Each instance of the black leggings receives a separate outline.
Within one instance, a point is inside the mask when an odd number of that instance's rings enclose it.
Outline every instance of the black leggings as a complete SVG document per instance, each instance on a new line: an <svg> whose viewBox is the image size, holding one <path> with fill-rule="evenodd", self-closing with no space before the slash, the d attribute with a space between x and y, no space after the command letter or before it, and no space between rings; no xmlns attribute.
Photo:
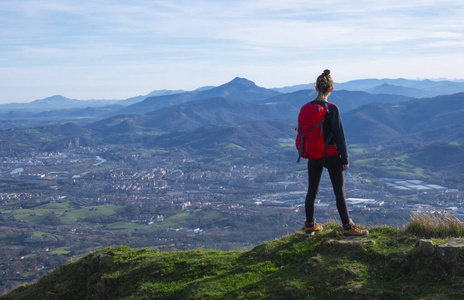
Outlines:
<svg viewBox="0 0 464 300"><path fill-rule="evenodd" d="M314 211L316 195L319 193L319 186L324 166L328 169L329 175L332 183L333 189L336 199L336 205L343 224L349 224L350 220L349 214L346 201L345 190L343 167L339 155L329 156L325 157L325 163L324 159L312 160L308 160L308 190L305 201L306 222L311 223L314 219Z"/></svg>

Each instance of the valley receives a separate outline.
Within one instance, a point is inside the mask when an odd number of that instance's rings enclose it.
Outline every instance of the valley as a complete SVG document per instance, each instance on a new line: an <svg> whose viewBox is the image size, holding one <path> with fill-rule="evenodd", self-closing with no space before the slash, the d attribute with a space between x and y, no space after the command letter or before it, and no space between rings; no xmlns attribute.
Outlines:
<svg viewBox="0 0 464 300"><path fill-rule="evenodd" d="M225 85L205 90L144 98L111 116L94 115L90 118L74 119L65 114L60 118L44 121L9 117L1 121L0 204L0 286L4 292L19 284L32 281L70 260L104 247L126 245L135 248L146 247L169 251L208 248L225 250L248 249L264 241L275 239L300 229L304 221L304 199L307 186L306 161L296 164L297 155L294 145L296 116L300 107L314 94L309 89L286 93L260 88L249 80L235 79ZM348 142L351 168L345 172L348 203L352 217L358 224L404 226L413 212L451 213L457 216L464 215L463 181L464 125L456 116L463 111L464 93L428 98L413 99L402 95L387 95L341 90L331 96L340 108ZM316 206L316 216L321 223L339 220L328 175L324 173ZM439 111L432 103L444 103Z"/></svg>

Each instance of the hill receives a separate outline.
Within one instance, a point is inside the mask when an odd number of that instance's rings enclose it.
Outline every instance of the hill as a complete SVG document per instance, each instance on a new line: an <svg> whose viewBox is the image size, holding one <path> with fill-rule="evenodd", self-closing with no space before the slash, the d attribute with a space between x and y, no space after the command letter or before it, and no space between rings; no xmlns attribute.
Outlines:
<svg viewBox="0 0 464 300"><path fill-rule="evenodd" d="M342 115L344 125L347 138L350 143L376 143L385 142L399 138L403 138L415 140L422 143L443 142L460 142L464 141L464 124L460 116L464 113L464 93L441 96L430 98L415 99L397 104L386 104L374 103L363 106Z"/></svg>
<svg viewBox="0 0 464 300"><path fill-rule="evenodd" d="M446 170L451 172L453 170L462 170L464 167L464 147L462 146L454 145L446 143L433 143L426 146L422 149L413 152L408 155L408 160L413 163L420 164L425 167L435 170Z"/></svg>
<svg viewBox="0 0 464 300"><path fill-rule="evenodd" d="M20 287L0 299L4 300L41 299L458 299L462 294L464 276L462 256L457 255L462 248L453 248L442 239L421 240L412 233L386 226L369 228L370 234L367 239L343 240L336 224L326 224L322 232L309 238L298 232L273 241L263 243L248 251L224 251L199 249L191 251L169 252L147 249L131 249L127 247L108 248L91 253L75 262L69 262L32 284Z"/></svg>
<svg viewBox="0 0 464 300"><path fill-rule="evenodd" d="M180 148L190 152L205 154L212 154L220 156L226 154L238 152L244 154L274 152L283 148L282 143L289 142L293 145L295 132L294 127L294 123L290 121L280 120L252 121L235 125L225 125L203 126L188 132L176 132L158 137L154 140L152 145L146 146L155 146L169 148Z"/></svg>
<svg viewBox="0 0 464 300"><path fill-rule="evenodd" d="M146 114L149 119L142 122L141 126L157 128L167 131L189 131L205 125L236 124L252 120L258 120L273 119L281 117L280 111L274 109L269 105L261 105L248 102L220 97L216 97L200 100L192 101L179 105L165 108Z"/></svg>
<svg viewBox="0 0 464 300"><path fill-rule="evenodd" d="M19 155L19 153L26 153L32 151L62 151L81 146L93 146L99 143L91 137L92 131L69 122L61 125L39 126L32 128L13 128L4 130L0 130L0 141L2 145L0 152L3 156L14 155Z"/></svg>
<svg viewBox="0 0 464 300"><path fill-rule="evenodd" d="M243 78L236 77L235 79L227 83L217 87L205 90L201 89L190 92L172 95L162 96L150 97L140 102L127 107L118 112L120 114L125 114L134 113L141 114L153 111L165 107L180 104L191 101L196 100L219 97L224 97L234 99L238 99L251 102L268 98L281 94L278 92L270 89L266 89L258 86L253 82Z"/></svg>

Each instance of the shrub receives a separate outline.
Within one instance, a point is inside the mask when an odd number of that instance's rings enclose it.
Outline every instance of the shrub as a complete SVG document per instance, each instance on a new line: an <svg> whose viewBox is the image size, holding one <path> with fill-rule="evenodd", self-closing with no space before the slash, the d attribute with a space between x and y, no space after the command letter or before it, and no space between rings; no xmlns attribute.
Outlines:
<svg viewBox="0 0 464 300"><path fill-rule="evenodd" d="M449 213L444 214L436 213L432 214L428 213L413 213L410 217L410 223L405 227L405 231L422 237L431 238L464 237L464 223L458 218L454 216Z"/></svg>

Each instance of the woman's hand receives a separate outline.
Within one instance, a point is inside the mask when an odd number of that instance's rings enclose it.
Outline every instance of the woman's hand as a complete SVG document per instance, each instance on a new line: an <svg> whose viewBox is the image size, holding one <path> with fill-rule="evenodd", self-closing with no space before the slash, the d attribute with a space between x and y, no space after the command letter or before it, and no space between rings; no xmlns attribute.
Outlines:
<svg viewBox="0 0 464 300"><path fill-rule="evenodd" d="M343 171L344 171L348 169L349 168L349 164L344 164L342 165Z"/></svg>

